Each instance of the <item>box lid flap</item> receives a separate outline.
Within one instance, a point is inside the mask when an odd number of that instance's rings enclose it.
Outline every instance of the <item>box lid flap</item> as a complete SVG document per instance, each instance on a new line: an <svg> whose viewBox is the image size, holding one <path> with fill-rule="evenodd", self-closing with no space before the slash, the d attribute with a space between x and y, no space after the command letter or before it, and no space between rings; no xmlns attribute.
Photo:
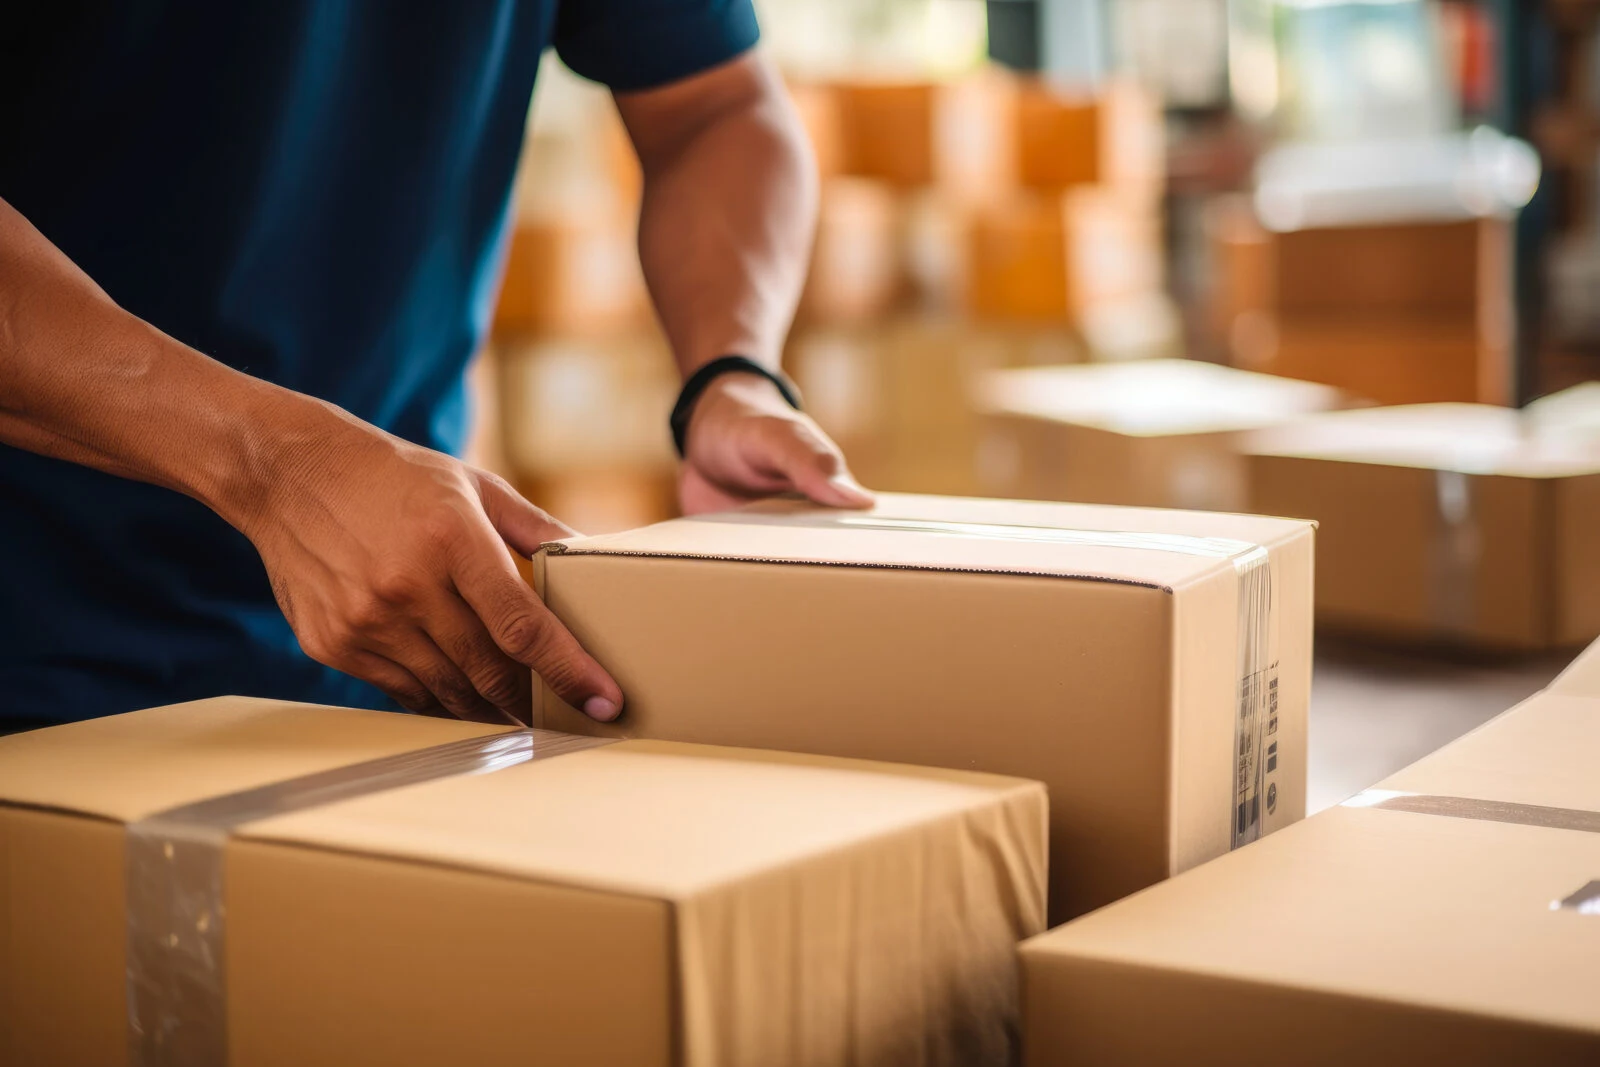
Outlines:
<svg viewBox="0 0 1600 1067"><path fill-rule="evenodd" d="M738 511L675 520L621 533L556 542L549 548L553 555L657 556L1014 574L1117 581L1171 589L1210 575L1258 545L1273 545L1307 532L1312 525L1303 521L1226 514L892 494L885 493L869 511L842 511L791 500L769 501Z"/></svg>
<svg viewBox="0 0 1600 1067"><path fill-rule="evenodd" d="M1016 869L1037 872L1030 884L1043 887L1043 786L1017 778L842 759L650 741L625 741L477 776L448 778L251 823L240 836L399 857L594 888L672 899L922 824L949 820L953 833L970 833L961 816L1023 794L1037 794L1040 826L994 846L1034 841L1036 848L1006 858Z"/></svg>
<svg viewBox="0 0 1600 1067"><path fill-rule="evenodd" d="M1267 426L1305 414L1340 408L1343 394L1329 386L1184 359L1156 359L1120 363L1024 368L994 371L982 377L978 404L990 412L1085 426L1132 436L1147 436L1241 431Z"/></svg>
<svg viewBox="0 0 1600 1067"><path fill-rule="evenodd" d="M505 727L382 712L239 697L220 697L96 719L0 738L0 801L59 809L129 822L183 804L305 775L466 738L505 732Z"/></svg>
<svg viewBox="0 0 1600 1067"><path fill-rule="evenodd" d="M1488 475L1543 478L1600 473L1600 441L1565 432L1512 409L1473 404L1426 404L1325 413L1248 434L1242 447L1248 454L1334 460Z"/></svg>

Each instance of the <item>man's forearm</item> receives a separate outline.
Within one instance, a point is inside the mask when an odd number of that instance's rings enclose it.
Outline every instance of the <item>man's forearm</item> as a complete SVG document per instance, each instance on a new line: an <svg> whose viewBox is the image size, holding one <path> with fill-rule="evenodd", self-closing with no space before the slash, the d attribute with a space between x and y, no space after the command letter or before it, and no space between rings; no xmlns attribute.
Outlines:
<svg viewBox="0 0 1600 1067"><path fill-rule="evenodd" d="M654 303L681 370L686 374L709 360L734 352L775 367L805 278L817 209L817 180L808 142L776 73L754 53L682 85L618 100L644 167L644 191L639 228L641 262Z"/></svg>
<svg viewBox="0 0 1600 1067"><path fill-rule="evenodd" d="M247 521L256 485L285 444L281 431L268 440L256 432L266 410L280 415L270 422L281 429L301 424L305 432L335 415L316 402L231 369L178 342L117 306L98 286L14 209L0 200L0 442L123 476L166 486L197 498L238 526Z"/></svg>

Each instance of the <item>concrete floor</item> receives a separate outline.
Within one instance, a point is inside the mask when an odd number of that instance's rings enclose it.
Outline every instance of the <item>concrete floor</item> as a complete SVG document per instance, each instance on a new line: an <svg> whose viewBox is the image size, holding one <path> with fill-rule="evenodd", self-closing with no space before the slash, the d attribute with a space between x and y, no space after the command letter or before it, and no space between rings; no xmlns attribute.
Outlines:
<svg viewBox="0 0 1600 1067"><path fill-rule="evenodd" d="M1527 660L1493 660L1402 652L1319 637L1310 704L1308 812L1315 812L1339 802L1463 734L1543 688L1571 659L1570 653Z"/></svg>

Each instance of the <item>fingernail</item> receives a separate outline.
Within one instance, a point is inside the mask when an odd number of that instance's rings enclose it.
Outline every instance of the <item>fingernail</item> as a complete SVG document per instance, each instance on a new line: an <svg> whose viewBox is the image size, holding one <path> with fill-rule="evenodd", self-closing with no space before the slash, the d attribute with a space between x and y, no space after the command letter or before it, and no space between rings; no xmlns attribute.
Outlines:
<svg viewBox="0 0 1600 1067"><path fill-rule="evenodd" d="M607 722L616 718L619 712L618 706L610 700L600 696L594 696L585 701L583 708L584 713L592 719L602 722Z"/></svg>

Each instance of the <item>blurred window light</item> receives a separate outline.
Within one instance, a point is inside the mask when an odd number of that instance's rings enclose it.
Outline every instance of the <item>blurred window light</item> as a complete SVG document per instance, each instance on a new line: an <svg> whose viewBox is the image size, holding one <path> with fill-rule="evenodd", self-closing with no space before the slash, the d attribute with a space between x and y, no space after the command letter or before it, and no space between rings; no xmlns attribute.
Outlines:
<svg viewBox="0 0 1600 1067"><path fill-rule="evenodd" d="M962 73L982 63L987 51L986 6L977 0L756 0L755 4L763 32L763 46L788 73L811 77L869 74L886 77L939 77Z"/></svg>

